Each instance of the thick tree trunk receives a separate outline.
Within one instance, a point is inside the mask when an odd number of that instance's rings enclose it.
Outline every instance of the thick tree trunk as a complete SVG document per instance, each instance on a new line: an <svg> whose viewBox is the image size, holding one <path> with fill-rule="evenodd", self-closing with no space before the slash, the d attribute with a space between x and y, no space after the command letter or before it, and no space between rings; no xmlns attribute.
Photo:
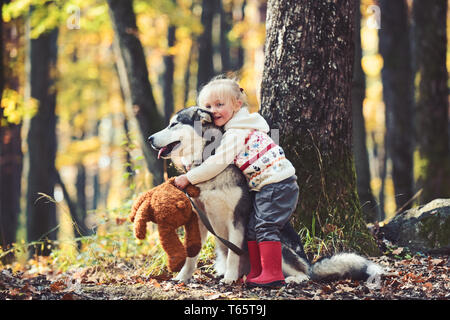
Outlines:
<svg viewBox="0 0 450 320"><path fill-rule="evenodd" d="M333 229L347 245L358 251L373 254L379 252L363 221L356 188L355 173L352 152L351 90L354 56L353 30L354 26L355 0L318 1L314 0L291 1L270 0L268 4L265 52L266 56L261 90L262 106L261 112L272 128L279 129L279 143L284 148L287 158L295 165L300 189L299 203L295 213L294 224L297 230L303 225L311 229L314 224L321 228L315 230L317 234L323 234Z"/></svg>
<svg viewBox="0 0 450 320"><path fill-rule="evenodd" d="M367 222L374 222L380 220L380 215L377 208L377 204L372 192L370 184L371 179L368 156L366 145L366 137L365 122L363 114L363 103L365 96L365 75L362 69L361 62L362 55L360 29L361 14L359 9L360 1L356 0L356 8L355 12L356 16L354 37L355 35L355 59L353 79L352 90L353 144L353 151L355 162L357 188L364 219Z"/></svg>
<svg viewBox="0 0 450 320"><path fill-rule="evenodd" d="M213 56L214 51L213 48L212 36L213 18L217 10L218 0L202 0L202 7L201 22L203 26L203 31L198 40L199 42L198 68L197 81L197 89L199 89L211 80L215 73L214 71Z"/></svg>
<svg viewBox="0 0 450 320"><path fill-rule="evenodd" d="M107 0L110 10L110 16L118 44L116 50L118 54L118 68L120 76L120 81L124 91L130 95L130 100L126 107L131 108L138 122L141 134L141 143L148 169L153 174L153 185L157 185L163 182L163 170L162 161L158 161L156 153L152 151L146 139L152 134L162 129L164 122L163 117L158 113L149 80L148 71L144 53L141 43L138 37L138 30L136 24L136 19L131 0Z"/></svg>
<svg viewBox="0 0 450 320"><path fill-rule="evenodd" d="M27 242L43 241L29 253L41 255L48 255L51 251L51 243L46 240L56 240L56 211L55 204L47 199L42 199L40 193L53 197L56 180L55 163L57 145L56 134L56 117L55 113L56 101L55 76L57 53L57 42L58 30L55 29L47 33L43 34L36 39L32 39L30 45L30 73L29 77L31 96L37 100L39 104L38 110L31 120L27 138L29 159L27 202Z"/></svg>
<svg viewBox="0 0 450 320"><path fill-rule="evenodd" d="M382 71L383 93L386 111L385 110L387 138L386 143L387 153L392 161L392 174L397 208L401 207L414 196L413 187L414 182L413 173L414 126L413 121L413 87L412 68L407 7L406 0L379 0L381 10L380 51L384 60L384 66Z"/></svg>
<svg viewBox="0 0 450 320"><path fill-rule="evenodd" d="M450 198L450 158L448 125L449 121L448 100L448 91L447 87L448 75L446 65L447 38L446 31L446 17L448 4L446 0L420 1L415 0L413 4L415 54L417 67L417 78L419 79L417 109L417 126L418 132L417 137L418 143L420 172L417 181L419 188L423 188L423 192L420 198L420 203L425 204L436 198Z"/></svg>

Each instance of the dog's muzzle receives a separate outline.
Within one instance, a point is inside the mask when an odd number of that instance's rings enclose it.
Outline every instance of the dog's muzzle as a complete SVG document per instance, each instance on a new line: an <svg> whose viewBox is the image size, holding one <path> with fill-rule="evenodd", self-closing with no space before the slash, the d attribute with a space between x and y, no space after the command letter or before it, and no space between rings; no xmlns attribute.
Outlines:
<svg viewBox="0 0 450 320"><path fill-rule="evenodd" d="M158 147L154 145L154 137L153 135L148 138L148 142L150 143L151 147L157 151L158 151L158 159L166 157L171 153L176 146L180 144L180 141L176 141L171 143L166 146Z"/></svg>

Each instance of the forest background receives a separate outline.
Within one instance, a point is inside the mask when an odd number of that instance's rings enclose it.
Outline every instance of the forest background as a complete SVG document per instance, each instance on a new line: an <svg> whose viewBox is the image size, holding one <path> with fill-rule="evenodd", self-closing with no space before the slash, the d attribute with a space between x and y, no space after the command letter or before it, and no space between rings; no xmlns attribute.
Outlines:
<svg viewBox="0 0 450 320"><path fill-rule="evenodd" d="M19 269L29 262L42 269L52 264L63 270L71 266L84 266L119 257L125 258L142 254L154 257L145 267L148 272L157 273L164 269L165 257L158 245L157 235L151 236L144 242L134 240L131 225L126 221L134 197L162 181L164 169L160 162L160 175L151 172L141 140L138 112L133 108L131 93L120 79L127 70L119 58L121 53L110 8L114 1L75 1L16 0L2 2L2 85L0 141L0 208L1 262ZM445 74L444 110L444 126L423 123L424 114L419 107L420 77L414 43L413 1L392 1L398 5L383 1L360 0L360 42L356 41L356 60L362 67L363 96L362 105L354 105L353 126L363 130L353 132L353 141L362 140L365 149L354 150L359 195L366 223L388 222L396 213L440 197L450 199L447 71L449 64L447 45L449 23L440 24L441 43L447 53L443 64L432 56L429 61L438 74ZM260 93L263 74L267 1L247 0L202 1L198 0L148 1L135 0L132 5L138 29L125 32L136 33L145 54L151 98L158 113L153 119L161 129L166 124L170 115L184 107L194 105L199 87L215 75L230 72L238 77L249 99L251 111L257 112L261 103ZM306 243L306 250L319 256L328 244L315 239L314 226L308 225L300 231ZM437 141L420 139L434 135L448 147L438 151L433 159L424 157L423 146L438 145ZM392 59L398 59L410 66L412 70L394 69ZM52 128L45 142L34 139L40 130ZM400 116L392 116L393 110L386 107L401 100ZM411 160L409 166L401 159L405 150ZM392 74L383 76L383 71L397 73L397 81L392 81ZM50 257L43 266L39 263L40 255ZM39 118L37 111L45 107L45 115ZM403 172L394 177L395 165ZM393 121L408 117L407 124ZM43 210L44 214L38 218L34 210ZM390 49L400 54L392 58ZM430 162L433 169L442 168L429 173ZM207 252L200 260L208 261ZM404 41L396 41L399 33ZM432 4L435 13L440 7Z"/></svg>

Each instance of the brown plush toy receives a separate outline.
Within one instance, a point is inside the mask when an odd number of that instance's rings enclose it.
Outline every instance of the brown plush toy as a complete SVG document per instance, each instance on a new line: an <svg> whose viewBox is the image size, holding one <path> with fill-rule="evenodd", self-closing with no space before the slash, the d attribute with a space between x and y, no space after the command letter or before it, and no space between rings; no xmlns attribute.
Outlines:
<svg viewBox="0 0 450 320"><path fill-rule="evenodd" d="M192 206L188 198L183 191L177 188L174 184L174 177L156 187L155 187L139 196L133 205L130 216L130 220L134 223L134 232L137 239L144 239L146 235L146 225L148 221L152 221L158 225L158 229L160 242L168 257L168 266L170 271L175 272L179 271L184 264L186 257L195 257L201 249L201 238L196 214L192 210ZM188 185L185 190L191 197L198 197L200 190L196 187L192 185ZM182 226L185 228L185 240L184 247L179 239L175 229Z"/></svg>

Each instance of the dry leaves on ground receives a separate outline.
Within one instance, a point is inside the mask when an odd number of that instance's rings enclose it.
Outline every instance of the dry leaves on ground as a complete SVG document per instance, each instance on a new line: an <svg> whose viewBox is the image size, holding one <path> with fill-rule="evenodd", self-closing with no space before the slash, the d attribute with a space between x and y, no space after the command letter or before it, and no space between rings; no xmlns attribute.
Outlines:
<svg viewBox="0 0 450 320"><path fill-rule="evenodd" d="M363 300L422 299L430 300L441 299L446 300L450 299L449 262L448 256L427 256L400 260L385 256L370 259L385 267L386 271L378 284L371 285L358 281L345 280L323 283L309 281L299 284L291 284L279 289L247 288L241 281L231 285L225 285L212 273L196 271L193 280L188 283L180 283L170 280L173 275L165 274L157 276L144 276L130 264L120 262L109 265L76 269L69 272L56 274L49 270L45 275L23 272L14 273L9 269L0 270L0 299L27 300L127 300L141 299L214 300L228 299L297 300Z"/></svg>

